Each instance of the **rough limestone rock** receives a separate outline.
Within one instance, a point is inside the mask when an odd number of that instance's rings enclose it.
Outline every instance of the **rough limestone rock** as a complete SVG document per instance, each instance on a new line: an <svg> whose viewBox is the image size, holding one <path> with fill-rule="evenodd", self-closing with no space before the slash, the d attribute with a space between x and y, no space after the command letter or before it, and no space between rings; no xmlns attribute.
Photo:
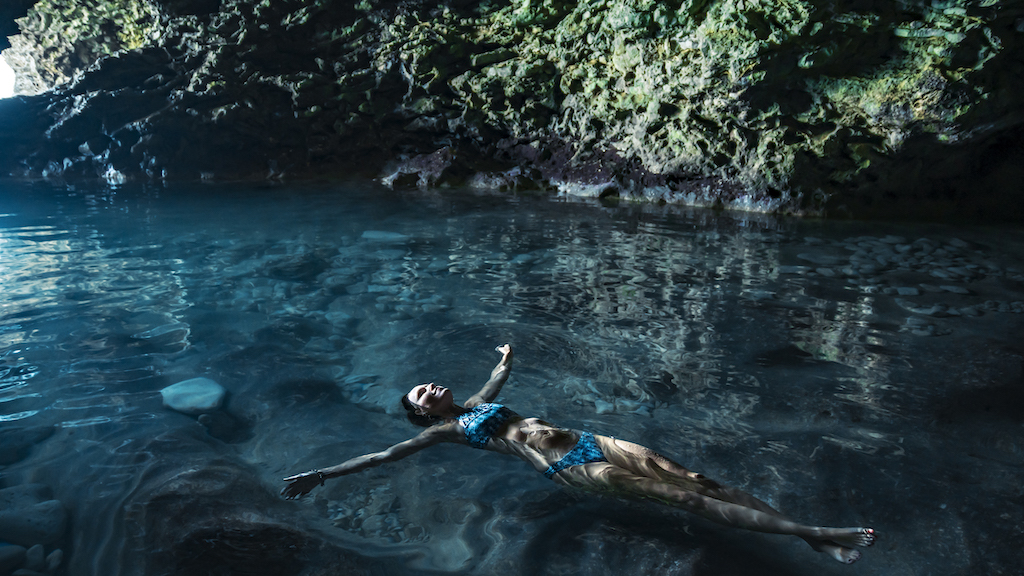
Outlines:
<svg viewBox="0 0 1024 576"><path fill-rule="evenodd" d="M220 408L226 395L226 390L216 382L208 378L198 377L169 386L160 391L164 406L186 414L195 415L211 412Z"/></svg>
<svg viewBox="0 0 1024 576"><path fill-rule="evenodd" d="M11 48L4 53L5 59L19 72L14 89L23 94L37 94L52 86L66 82L97 59L140 47L155 39L159 14L158 3L145 0L132 0L113 2L82 2L78 0L42 0L36 2L18 22L21 33L10 38Z"/></svg>
<svg viewBox="0 0 1024 576"><path fill-rule="evenodd" d="M39 0L19 21L22 33L13 37L11 53L23 93L40 95L0 104L0 173L49 178L160 179L271 178L363 173L397 186L538 187L575 195L634 198L770 212L893 217L914 216L1019 220L1024 212L1024 59L1024 14L1021 0L589 0L408 1L380 0L95 0L87 11L74 0Z"/></svg>

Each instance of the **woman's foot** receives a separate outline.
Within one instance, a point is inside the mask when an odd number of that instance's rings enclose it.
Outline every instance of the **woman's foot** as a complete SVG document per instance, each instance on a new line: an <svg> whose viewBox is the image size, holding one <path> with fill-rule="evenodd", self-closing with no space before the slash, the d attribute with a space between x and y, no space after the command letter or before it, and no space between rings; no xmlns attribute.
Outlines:
<svg viewBox="0 0 1024 576"><path fill-rule="evenodd" d="M817 539L805 538L809 545L816 550L832 557L838 561L847 564L853 563L861 557L861 553L852 547L865 547L873 545L877 537L877 533L871 528L827 528L822 530L823 539Z"/></svg>
<svg viewBox="0 0 1024 576"><path fill-rule="evenodd" d="M817 551L827 554L843 564L851 564L856 561L861 557L861 552L851 548L847 548L831 542L822 542L812 545Z"/></svg>

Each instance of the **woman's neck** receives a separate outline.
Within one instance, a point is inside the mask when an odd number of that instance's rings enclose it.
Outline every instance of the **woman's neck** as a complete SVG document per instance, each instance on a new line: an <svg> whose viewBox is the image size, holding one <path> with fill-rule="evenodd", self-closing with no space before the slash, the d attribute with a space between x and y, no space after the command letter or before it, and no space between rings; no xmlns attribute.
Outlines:
<svg viewBox="0 0 1024 576"><path fill-rule="evenodd" d="M453 419L469 411L469 410L457 404L453 403L447 412L437 415L445 419Z"/></svg>

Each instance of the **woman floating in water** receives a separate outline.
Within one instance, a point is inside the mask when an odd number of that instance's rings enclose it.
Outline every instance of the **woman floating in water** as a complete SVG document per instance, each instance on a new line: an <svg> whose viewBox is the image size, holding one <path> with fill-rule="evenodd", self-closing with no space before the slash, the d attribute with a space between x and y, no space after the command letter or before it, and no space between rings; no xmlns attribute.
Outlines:
<svg viewBox="0 0 1024 576"><path fill-rule="evenodd" d="M448 389L431 383L415 386L402 400L411 422L428 428L417 436L380 452L363 455L334 466L284 478L291 483L281 491L289 499L303 496L328 479L350 474L389 462L397 461L434 444L450 442L517 456L557 483L593 492L609 493L616 496L656 500L688 511L721 524L761 532L799 536L814 548L844 563L852 563L861 556L856 547L871 546L877 536L872 528L833 528L803 525L793 522L765 503L737 489L724 486L700 474L692 472L643 446L610 437L559 428L537 418L523 418L504 406L492 403L509 376L513 354L508 344L496 348L503 356L483 388L459 407Z"/></svg>

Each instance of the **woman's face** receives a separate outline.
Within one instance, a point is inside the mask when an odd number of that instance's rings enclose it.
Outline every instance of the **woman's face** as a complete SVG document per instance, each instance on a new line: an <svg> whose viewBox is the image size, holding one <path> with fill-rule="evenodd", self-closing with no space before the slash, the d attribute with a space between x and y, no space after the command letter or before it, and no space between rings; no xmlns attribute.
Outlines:
<svg viewBox="0 0 1024 576"><path fill-rule="evenodd" d="M433 382L416 386L406 395L410 402L419 407L425 412L432 415L441 415L449 413L454 403L452 392L444 387L435 385Z"/></svg>

